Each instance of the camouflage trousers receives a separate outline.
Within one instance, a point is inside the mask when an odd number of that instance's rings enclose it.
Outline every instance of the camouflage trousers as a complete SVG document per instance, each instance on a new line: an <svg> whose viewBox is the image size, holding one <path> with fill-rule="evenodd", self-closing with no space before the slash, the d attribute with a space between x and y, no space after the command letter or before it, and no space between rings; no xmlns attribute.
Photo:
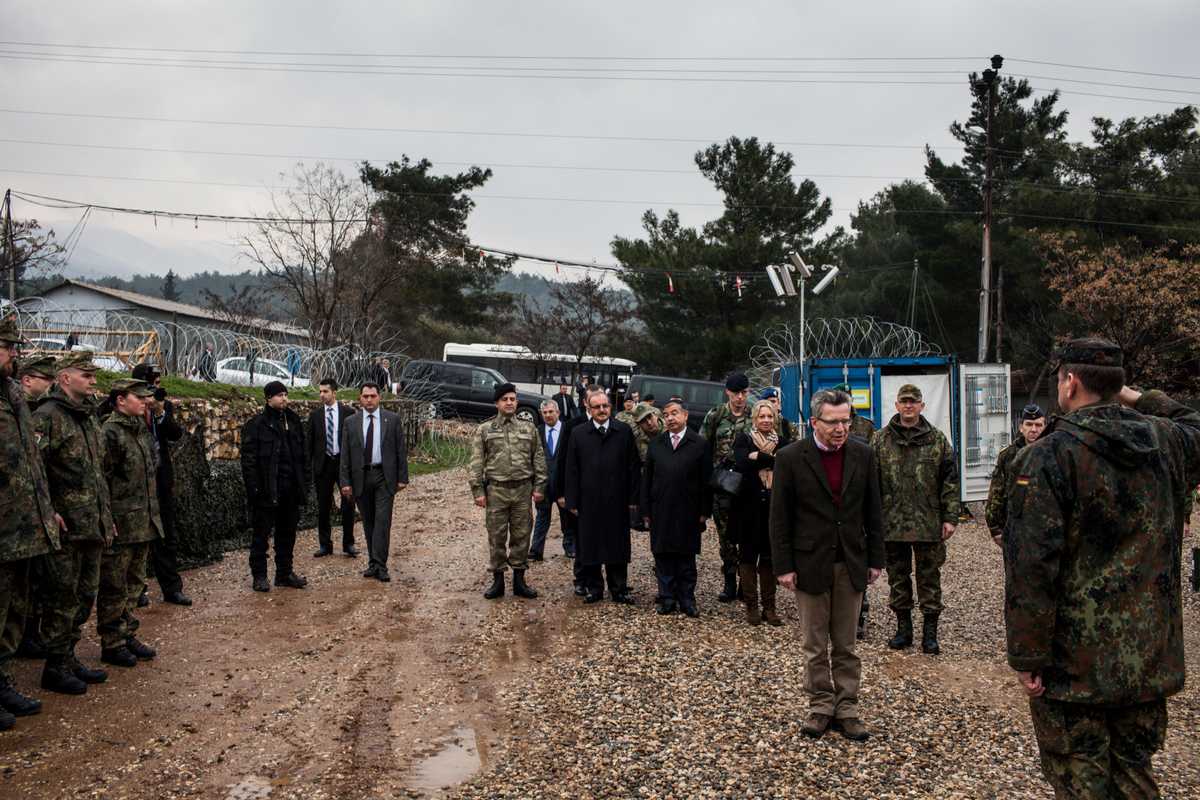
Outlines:
<svg viewBox="0 0 1200 800"><path fill-rule="evenodd" d="M526 481L510 485L493 482L488 486L486 496L485 522L488 535L489 549L489 567L492 572L502 571L507 567L514 569L526 569L532 525L532 482Z"/></svg>
<svg viewBox="0 0 1200 800"><path fill-rule="evenodd" d="M905 613L910 612L914 605L912 581L913 565L915 560L917 595L922 614L939 614L943 608L940 570L947 558L945 542L885 542L886 565L890 591L889 606L894 612Z"/></svg>
<svg viewBox="0 0 1200 800"><path fill-rule="evenodd" d="M718 494L714 497L713 508L713 520L717 529L719 548L723 574L730 575L737 573L740 560L737 538L729 531L730 500L728 496Z"/></svg>
<svg viewBox="0 0 1200 800"><path fill-rule="evenodd" d="M80 640L82 628L91 614L99 589L103 544L99 541L64 541L61 550L40 557L38 575L42 581L36 590L43 600L41 627L48 654L66 656Z"/></svg>
<svg viewBox="0 0 1200 800"><path fill-rule="evenodd" d="M1151 756L1163 746L1167 727L1166 699L1141 704L1117 707L1094 706L1050 700L1043 697L1031 699L1030 708L1041 759L1042 772L1060 800L1079 798L1127 798L1135 800L1161 797L1151 771Z"/></svg>
<svg viewBox="0 0 1200 800"><path fill-rule="evenodd" d="M139 597L146 586L149 558L150 542L133 544L115 545L105 552L101 561L97 605L97 627L103 648L110 649L122 645L139 628L139 622L134 615Z"/></svg>
<svg viewBox="0 0 1200 800"><path fill-rule="evenodd" d="M28 591L28 583L29 559L0 563L0 677L6 678L10 677L8 662L12 660L19 644L24 625L23 609Z"/></svg>

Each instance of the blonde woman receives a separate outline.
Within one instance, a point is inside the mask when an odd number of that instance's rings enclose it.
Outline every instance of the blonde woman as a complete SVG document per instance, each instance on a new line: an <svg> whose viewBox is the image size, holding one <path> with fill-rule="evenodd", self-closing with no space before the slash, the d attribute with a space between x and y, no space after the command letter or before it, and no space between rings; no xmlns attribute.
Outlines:
<svg viewBox="0 0 1200 800"><path fill-rule="evenodd" d="M777 407L769 399L755 403L751 412L751 430L736 435L733 446L736 468L743 476L740 488L731 510L731 526L736 534L740 556L739 572L749 625L758 625L764 621L773 626L780 626L782 622L776 613L776 582L772 567L769 531L769 510L776 452L791 442L786 433L779 433Z"/></svg>

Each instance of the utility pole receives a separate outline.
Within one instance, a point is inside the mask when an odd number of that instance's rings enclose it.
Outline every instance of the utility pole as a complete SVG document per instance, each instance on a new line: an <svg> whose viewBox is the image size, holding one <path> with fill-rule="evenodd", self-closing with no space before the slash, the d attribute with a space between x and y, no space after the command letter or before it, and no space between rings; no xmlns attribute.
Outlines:
<svg viewBox="0 0 1200 800"><path fill-rule="evenodd" d="M12 304L16 302L16 255L13 240L11 214L11 189L7 189L4 196L3 207L4 216L3 243L5 255L5 267L8 272L9 300Z"/></svg>
<svg viewBox="0 0 1200 800"><path fill-rule="evenodd" d="M981 75L988 92L985 131L986 136L983 217L983 228L980 299L978 338L978 363L987 362L989 346L990 320L990 312L993 299L991 257L991 231L993 218L992 207L993 177L993 132L994 112L998 71L1004 61L1001 55L994 55L991 60L992 68L985 70Z"/></svg>

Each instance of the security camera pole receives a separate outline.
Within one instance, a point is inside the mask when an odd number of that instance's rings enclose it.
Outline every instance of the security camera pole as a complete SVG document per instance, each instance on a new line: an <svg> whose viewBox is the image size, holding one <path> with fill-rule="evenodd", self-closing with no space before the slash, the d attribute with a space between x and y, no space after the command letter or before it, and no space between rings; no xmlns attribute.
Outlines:
<svg viewBox="0 0 1200 800"><path fill-rule="evenodd" d="M799 282L798 290L791 280L790 271L787 265L780 266L768 265L766 269L769 278L778 297L800 295L800 350L799 357L801 366L799 387L801 398L804 396L805 382L803 367L806 357L806 319L805 290L806 280L813 276L813 268L805 263L798 253L793 252L788 257L795 269ZM822 265L821 269L827 273L812 290L814 295L820 295L831 283L841 270L835 265Z"/></svg>

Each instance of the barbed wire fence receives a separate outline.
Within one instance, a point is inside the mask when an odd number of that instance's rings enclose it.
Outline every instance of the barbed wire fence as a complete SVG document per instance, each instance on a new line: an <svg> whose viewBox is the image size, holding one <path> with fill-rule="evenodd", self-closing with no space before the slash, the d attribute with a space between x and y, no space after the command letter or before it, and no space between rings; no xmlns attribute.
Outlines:
<svg viewBox="0 0 1200 800"><path fill-rule="evenodd" d="M943 354L940 346L928 340L918 331L910 327L869 317L817 318L806 321L805 358L890 358L936 356ZM800 361L800 323L785 322L770 327L763 334L760 343L751 348L749 377L755 385L771 385L775 371L784 365Z"/></svg>

